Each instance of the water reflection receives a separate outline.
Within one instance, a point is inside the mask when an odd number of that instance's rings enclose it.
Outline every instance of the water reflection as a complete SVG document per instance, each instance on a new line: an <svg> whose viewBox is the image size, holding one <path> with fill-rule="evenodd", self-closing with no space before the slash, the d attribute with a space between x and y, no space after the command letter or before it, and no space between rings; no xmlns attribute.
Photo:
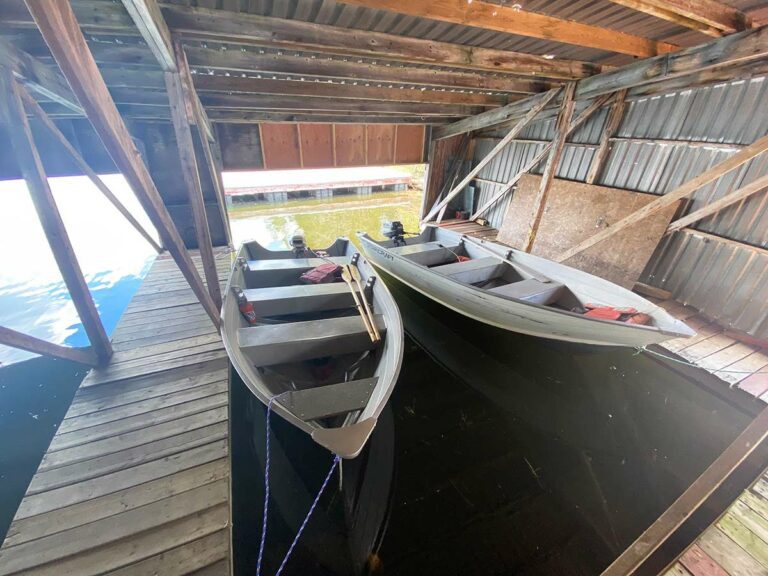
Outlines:
<svg viewBox="0 0 768 576"><path fill-rule="evenodd" d="M327 490L285 573L342 574L444 574L597 574L661 513L752 419L725 392L718 397L654 360L628 351L563 345L491 329L445 309L391 279L385 278L398 302L410 338L401 376L389 403L392 427L378 426L368 448L357 461L345 463L341 490ZM281 487L270 509L266 573L272 573L282 559L329 466L331 456L285 422L274 419L279 469L273 468L272 483ZM264 455L263 408L235 380L233 384L233 477L237 573L251 573L260 535Z"/></svg>
<svg viewBox="0 0 768 576"><path fill-rule="evenodd" d="M88 340L58 269L23 181L0 182L0 325L56 343L72 346L87 346ZM50 178L50 185L79 262L106 329L110 333L151 265L155 253L146 242L85 177ZM103 176L104 182L148 230L153 229L122 175ZM7 364L34 356L27 352L0 346L0 363Z"/></svg>

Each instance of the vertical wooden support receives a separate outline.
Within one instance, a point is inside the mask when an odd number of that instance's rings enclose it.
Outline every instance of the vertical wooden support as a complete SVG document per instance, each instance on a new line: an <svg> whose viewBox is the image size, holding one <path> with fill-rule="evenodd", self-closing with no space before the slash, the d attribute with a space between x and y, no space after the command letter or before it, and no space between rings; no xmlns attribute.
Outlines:
<svg viewBox="0 0 768 576"><path fill-rule="evenodd" d="M537 104L530 108L524 117L518 121L515 125L508 133L469 173L464 179L451 190L443 200L433 207L430 211L421 221L422 224L434 217L450 200L463 190L466 185L512 141L535 117L547 104L559 94L561 89L559 87L549 91L545 95Z"/></svg>
<svg viewBox="0 0 768 576"><path fill-rule="evenodd" d="M0 344L28 351L37 354L73 361L92 366L96 366L99 362L92 349L88 348L72 348L52 343L5 327L0 327Z"/></svg>
<svg viewBox="0 0 768 576"><path fill-rule="evenodd" d="M11 72L4 68L0 68L0 100L2 104L2 112L19 165L52 252L93 349L100 361L106 361L112 354L111 344L104 328L76 257L72 245L50 189L44 169L33 139L31 130L16 82Z"/></svg>
<svg viewBox="0 0 768 576"><path fill-rule="evenodd" d="M198 247L201 257L209 293L213 301L217 306L221 306L221 296L210 232L208 224L204 200L190 124L192 102L190 98L186 98L181 76L178 72L165 72L164 76L170 104L171 115L177 142L183 177L186 186L195 224L196 236Z"/></svg>
<svg viewBox="0 0 768 576"><path fill-rule="evenodd" d="M617 92L615 99L605 124L601 137L599 146L592 161L586 180L586 184L593 184L600 176L608 156L610 149L610 140L615 134L621 124L626 106L626 101L627 89Z"/></svg>
<svg viewBox="0 0 768 576"><path fill-rule="evenodd" d="M23 87L19 86L20 93L26 106L38 119L70 155L75 163L105 197L158 253L162 252L162 248L125 207L92 169L50 118L34 99Z"/></svg>
<svg viewBox="0 0 768 576"><path fill-rule="evenodd" d="M524 252L531 252L535 239L544 211L551 183L555 175L563 150L567 134L568 134L575 103L573 98L576 86L575 81L566 85L563 99L557 121L556 132L541 182L538 194L534 200L534 213L529 228L527 238L523 246Z"/></svg>
<svg viewBox="0 0 768 576"><path fill-rule="evenodd" d="M197 125L197 132L213 187L217 197L217 201L227 244L231 244L231 233L228 213L226 203L225 191L220 169L217 165L212 148L212 144L215 140L207 138L205 129L206 119L202 116L200 101L196 99L191 107L194 119L193 123ZM177 57L177 66L184 85L188 90L185 94L195 95L194 85L185 53L181 44L177 42L175 45Z"/></svg>
<svg viewBox="0 0 768 576"><path fill-rule="evenodd" d="M106 86L83 35L69 2L61 2L57 0L24 0L50 50L96 131L116 165L134 191L161 237L163 243L171 254L213 323L218 328L220 324L219 311L206 289L160 196L122 119Z"/></svg>

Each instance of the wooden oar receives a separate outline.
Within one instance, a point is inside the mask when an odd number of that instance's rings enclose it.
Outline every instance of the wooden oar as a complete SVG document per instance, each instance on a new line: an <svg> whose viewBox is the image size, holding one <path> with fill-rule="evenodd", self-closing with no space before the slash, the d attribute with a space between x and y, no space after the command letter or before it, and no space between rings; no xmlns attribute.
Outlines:
<svg viewBox="0 0 768 576"><path fill-rule="evenodd" d="M346 283L352 293L352 295L359 313L373 343L377 341L376 335L371 326L365 310L361 304L353 282L353 278L348 265L342 265L342 278Z"/></svg>
<svg viewBox="0 0 768 576"><path fill-rule="evenodd" d="M358 287L360 294L360 298L362 301L369 318L370 324L375 334L377 340L381 339L374 317L367 300L364 290L360 273L356 265L349 265L350 272Z"/></svg>

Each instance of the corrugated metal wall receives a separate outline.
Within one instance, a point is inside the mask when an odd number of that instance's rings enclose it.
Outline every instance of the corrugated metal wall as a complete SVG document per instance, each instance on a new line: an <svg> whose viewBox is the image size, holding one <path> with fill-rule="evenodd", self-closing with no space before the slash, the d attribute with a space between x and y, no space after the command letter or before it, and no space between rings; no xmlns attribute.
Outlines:
<svg viewBox="0 0 768 576"><path fill-rule="evenodd" d="M602 174L596 184L662 195L727 158L740 149L768 133L768 79L761 77L665 94L635 98L630 101ZM768 257L761 251L687 232L678 232L663 239L640 280L671 291L677 300L690 304L721 323L760 337L768 337ZM690 226L695 230L765 249L768 244L768 194L764 191ZM529 142L517 142L509 146L478 175L479 205L491 198L543 145L532 141L553 139L554 118L533 123L520 136ZM605 111L595 115L570 137L557 172L557 178L584 181L607 115ZM684 208L683 213L689 213L768 173L768 154L763 154L715 182L698 190ZM507 196L484 215L495 227L500 227L509 201ZM483 139L477 145L475 155L476 162L489 152L497 140ZM533 172L541 173L541 165Z"/></svg>

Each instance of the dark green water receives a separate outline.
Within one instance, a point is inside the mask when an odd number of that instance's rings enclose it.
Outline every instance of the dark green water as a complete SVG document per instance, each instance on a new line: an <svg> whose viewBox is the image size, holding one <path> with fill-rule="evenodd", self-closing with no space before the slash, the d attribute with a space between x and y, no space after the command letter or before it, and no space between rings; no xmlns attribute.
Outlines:
<svg viewBox="0 0 768 576"><path fill-rule="evenodd" d="M410 336L398 385L366 451L357 460L344 463L341 490L336 475L288 564L285 574L367 574L373 553L378 574L548 574L597 575L685 489L749 422L754 412L733 392L721 387L708 390L703 372L699 382L651 358L623 350L596 349L555 343L499 331L450 312L390 279L387 283L397 300ZM273 574L282 559L330 465L331 456L276 416L272 448L272 494L264 574ZM264 449L264 409L233 379L233 452L234 528L237 574L253 574L261 531Z"/></svg>

